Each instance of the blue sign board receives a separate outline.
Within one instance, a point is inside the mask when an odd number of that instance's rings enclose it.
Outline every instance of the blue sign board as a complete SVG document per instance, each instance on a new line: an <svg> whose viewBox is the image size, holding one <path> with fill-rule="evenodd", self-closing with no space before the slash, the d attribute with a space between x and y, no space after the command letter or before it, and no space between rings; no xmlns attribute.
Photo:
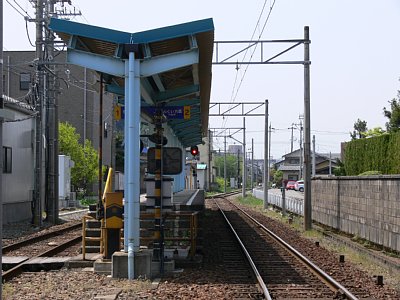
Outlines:
<svg viewBox="0 0 400 300"><path fill-rule="evenodd" d="M163 114L169 119L190 119L190 106L169 106L161 108ZM147 113L151 115L155 115L156 113L157 108L155 107L143 107L143 108Z"/></svg>

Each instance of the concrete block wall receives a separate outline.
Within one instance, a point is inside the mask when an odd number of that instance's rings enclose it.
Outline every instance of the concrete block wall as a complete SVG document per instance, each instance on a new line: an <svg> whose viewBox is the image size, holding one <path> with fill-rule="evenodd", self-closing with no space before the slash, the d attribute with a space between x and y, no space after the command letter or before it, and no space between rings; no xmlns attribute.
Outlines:
<svg viewBox="0 0 400 300"><path fill-rule="evenodd" d="M381 176L374 176L318 177L312 179L312 214L313 220L345 232L353 234L370 241L398 251L400 251L400 176L394 176L385 175Z"/></svg>

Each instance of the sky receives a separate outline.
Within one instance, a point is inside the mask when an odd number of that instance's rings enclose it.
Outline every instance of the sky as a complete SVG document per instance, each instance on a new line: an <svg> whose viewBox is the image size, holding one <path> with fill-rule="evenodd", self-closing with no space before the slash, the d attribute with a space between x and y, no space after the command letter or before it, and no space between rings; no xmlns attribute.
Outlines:
<svg viewBox="0 0 400 300"><path fill-rule="evenodd" d="M167 1L157 0L140 1L117 0L110 2L94 0L72 0L72 7L66 4L64 8L80 10L83 15L74 17L72 21L129 32L136 32L213 17L216 41L303 39L305 25L310 27L310 38L311 136L315 135L315 148L318 153L340 153L340 142L350 141L350 134L357 119L366 120L368 128L380 127L385 128L386 119L383 115L383 108L389 106L388 101L396 97L400 86L400 38L398 22L400 15L400 0L323 0L255 0L245 1L209 0L195 1L171 0ZM212 70L212 88L210 102L263 102L268 98L269 106L269 120L273 129L271 133L271 157L277 160L291 151L291 128L294 123L294 149L299 149L299 123L304 111L303 65L239 65L213 65ZM4 18L4 51L21 50L35 50L30 44L23 15L35 16L31 2L27 0L7 0L3 2ZM254 139L254 158L264 158L264 117L246 117L246 149L251 152L251 144ZM243 117L210 117L210 128L237 128L243 126ZM284 55L281 59L304 60L303 45ZM285 45L265 47L264 58L278 53ZM27 23L30 40L35 40L35 28L32 22ZM215 138L214 149L223 149L223 138ZM233 137L242 142L243 133L239 132ZM239 49L233 47L223 50L235 52ZM235 139L227 140L228 144L236 144ZM251 52L246 52L247 58L251 57ZM244 57L238 57L239 64Z"/></svg>

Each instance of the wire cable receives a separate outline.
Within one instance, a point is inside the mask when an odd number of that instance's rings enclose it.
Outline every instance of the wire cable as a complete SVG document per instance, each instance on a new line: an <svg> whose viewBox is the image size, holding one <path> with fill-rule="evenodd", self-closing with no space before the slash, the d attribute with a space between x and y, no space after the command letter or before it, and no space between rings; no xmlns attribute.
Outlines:
<svg viewBox="0 0 400 300"><path fill-rule="evenodd" d="M247 48L243 57L242 61L240 65L237 65L237 73L235 78L235 82L233 88L231 96L231 103L235 102L239 91L241 87L248 70L250 64L247 64L243 75L241 78L239 85L236 90L236 94L234 91L236 85L237 79L238 71L243 63L247 55L249 48ZM276 1L277 0L273 0L273 2L271 6L268 14L261 31L258 36L257 42L255 43L254 48L251 54L249 61L251 61L257 48L259 42L262 36L270 17ZM259 25L261 18L263 14L268 0L265 0L263 7L256 25L252 35L251 38L252 40ZM225 127L227 121L226 117L223 121L223 122L221 127ZM232 95L235 94L234 96Z"/></svg>
<svg viewBox="0 0 400 300"><path fill-rule="evenodd" d="M259 42L265 29L270 17L273 8L275 4L276 0L274 0L271 6L267 17L265 21L262 29L261 32L258 37L256 45L255 44L254 49L250 57L250 61L251 61L257 48ZM236 100L238 93L242 85L244 79L247 73L248 67L249 69L250 64L247 64L243 75L241 79L238 87L236 91L236 93L234 97L233 102Z"/></svg>
<svg viewBox="0 0 400 300"><path fill-rule="evenodd" d="M32 18L29 14L27 10L23 10L25 9L15 0L14 1L14 3L18 5L17 6L27 15L25 16L28 16L31 20Z"/></svg>
<svg viewBox="0 0 400 300"><path fill-rule="evenodd" d="M18 13L24 18L27 17L22 13L8 0L5 1Z"/></svg>
<svg viewBox="0 0 400 300"><path fill-rule="evenodd" d="M245 51L241 64L236 66L236 74L235 78L234 83L231 94L230 102L234 102L234 94L240 67L244 61L247 55L249 49L248 47ZM258 18L256 25L251 36L250 40L252 40L255 34L260 22L261 18L263 14L268 0L265 0L261 11ZM223 117L222 127L225 127L226 123L227 120Z"/></svg>
<svg viewBox="0 0 400 300"><path fill-rule="evenodd" d="M32 47L36 47L35 46L32 42L29 35L28 26L28 22L26 18L23 19L25 19L25 23L26 27L25 25L26 29L26 32L28 39L29 42Z"/></svg>

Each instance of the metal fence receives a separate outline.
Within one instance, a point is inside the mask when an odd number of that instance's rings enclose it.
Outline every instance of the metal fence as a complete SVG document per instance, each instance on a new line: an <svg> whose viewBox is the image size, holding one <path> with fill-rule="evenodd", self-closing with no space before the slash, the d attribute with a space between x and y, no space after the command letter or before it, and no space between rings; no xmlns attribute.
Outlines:
<svg viewBox="0 0 400 300"><path fill-rule="evenodd" d="M303 203L304 203L303 199L293 197L286 195L285 198L286 205L286 210L300 215L303 215ZM282 194L269 191L268 194L268 204L270 205L274 205L280 208L282 208ZM259 199L263 200L264 198L264 191L259 189L253 189L253 196Z"/></svg>

